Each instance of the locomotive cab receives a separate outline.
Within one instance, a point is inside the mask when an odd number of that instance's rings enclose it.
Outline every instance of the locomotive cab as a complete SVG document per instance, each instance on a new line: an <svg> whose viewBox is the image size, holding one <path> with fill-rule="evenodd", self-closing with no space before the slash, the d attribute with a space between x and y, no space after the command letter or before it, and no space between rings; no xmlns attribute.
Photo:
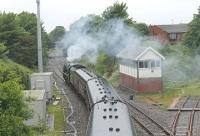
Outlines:
<svg viewBox="0 0 200 136"><path fill-rule="evenodd" d="M69 75L70 71L70 64L65 64L63 67L63 77L67 83L68 81L69 83L69 77L70 73Z"/></svg>
<svg viewBox="0 0 200 136"><path fill-rule="evenodd" d="M70 76L72 76L72 74L70 74L76 70L76 69L85 68L85 66L78 64L70 63L66 63L68 64L64 65L63 70L63 77L68 84L71 80L70 81Z"/></svg>

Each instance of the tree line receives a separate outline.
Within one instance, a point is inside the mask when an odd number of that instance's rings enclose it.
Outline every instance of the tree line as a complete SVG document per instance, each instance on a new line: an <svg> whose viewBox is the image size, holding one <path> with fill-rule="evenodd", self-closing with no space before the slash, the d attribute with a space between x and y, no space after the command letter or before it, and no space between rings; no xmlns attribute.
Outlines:
<svg viewBox="0 0 200 136"><path fill-rule="evenodd" d="M29 84L29 74L33 72L37 66L37 26L36 15L32 13L24 12L19 14L9 13L2 12L4 13L0 13L0 127L0 136L27 136L35 134L34 128L25 125L23 121L32 117L32 109L29 109L27 105L27 101L24 97L23 91L22 90L26 89L30 89ZM43 52L44 62L47 63L47 53L50 43L49 36L45 30L41 22L42 28L42 32Z"/></svg>
<svg viewBox="0 0 200 136"><path fill-rule="evenodd" d="M2 12L4 13L0 13L0 135L5 136L10 135L23 136L34 135L33 128L24 125L23 121L31 117L32 112L26 105L22 90L28 89L28 74L33 72L22 66L12 62L11 59L18 63L30 68L34 70L37 66L37 34L36 15L32 13L24 12L19 14L9 13ZM169 56L172 54L178 54L181 59L179 66L183 67L188 73L190 75L194 76L200 74L194 74L192 71L195 64L191 65L192 57L200 53L200 7L198 13L194 15L193 20L189 23L188 27L189 27L188 31L185 35L184 40L181 46L173 47L166 46L162 51L163 55ZM88 28L86 32L94 35L103 27L105 22L115 18L123 20L125 24L137 30L140 35L148 35L149 31L147 25L143 23L138 23L132 19L129 15L127 11L128 7L125 3L116 2L111 6L106 9L101 15L89 15L93 16L94 20L88 23ZM108 74L105 76L109 77L112 73L118 69L115 62L115 58L105 53L100 50L100 54L97 58L97 63L96 65L89 63L84 58L81 62L96 70L99 74L103 75ZM66 32L63 26L58 26L52 31L48 35L46 31L45 31L43 23L41 23L42 29L42 35L44 62L47 63L47 54L48 49L54 47L57 41L61 40L65 33L70 33L70 31ZM190 56L189 58L185 59L186 54ZM197 72L200 65L195 67Z"/></svg>
<svg viewBox="0 0 200 136"><path fill-rule="evenodd" d="M2 12L4 13L0 13L0 50L1 56L6 54L7 57L13 60L18 63L33 69L36 68L37 64L37 26L36 15L33 13L23 12L19 14L9 13L8 13ZM49 47L50 41L47 33L44 28L42 22L41 24L42 28L42 32L43 52L44 61L46 64L47 60L47 52Z"/></svg>

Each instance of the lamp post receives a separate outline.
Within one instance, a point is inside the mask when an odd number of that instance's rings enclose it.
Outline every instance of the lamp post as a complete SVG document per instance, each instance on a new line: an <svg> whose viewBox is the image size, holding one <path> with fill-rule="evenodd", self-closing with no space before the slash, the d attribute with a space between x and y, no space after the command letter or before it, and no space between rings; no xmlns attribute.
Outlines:
<svg viewBox="0 0 200 136"><path fill-rule="evenodd" d="M37 6L37 36L38 50L38 68L39 72L43 72L43 63L42 48L42 44L41 35L41 31L40 16L40 0L36 0Z"/></svg>

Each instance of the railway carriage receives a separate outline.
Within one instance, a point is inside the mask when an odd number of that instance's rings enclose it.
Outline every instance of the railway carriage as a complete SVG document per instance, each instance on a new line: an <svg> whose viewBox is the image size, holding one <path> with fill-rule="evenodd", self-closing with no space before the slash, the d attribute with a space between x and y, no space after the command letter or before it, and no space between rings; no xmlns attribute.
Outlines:
<svg viewBox="0 0 200 136"><path fill-rule="evenodd" d="M85 68L84 66L77 64L68 64L64 66L63 71L63 76L66 82L66 83L70 84L74 87L78 94L79 94L83 97L87 107L90 112L89 120L87 129L86 134L88 136L135 136L135 131L130 118L127 106L124 103L111 85L103 78L99 77Z"/></svg>

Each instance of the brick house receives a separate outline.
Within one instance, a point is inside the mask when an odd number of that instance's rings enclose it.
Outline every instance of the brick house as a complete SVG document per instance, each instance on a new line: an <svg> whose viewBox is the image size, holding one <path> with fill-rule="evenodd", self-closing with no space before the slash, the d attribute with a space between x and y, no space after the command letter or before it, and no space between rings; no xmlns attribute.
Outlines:
<svg viewBox="0 0 200 136"><path fill-rule="evenodd" d="M120 82L121 86L123 86L131 90L138 92L161 92L163 88L162 85L162 62L165 58L165 57L161 55L161 54L151 47L138 47L134 49L127 48L123 50L117 55L119 62Z"/></svg>
<svg viewBox="0 0 200 136"><path fill-rule="evenodd" d="M150 34L154 38L158 39L162 44L173 44L177 43L181 41L185 32L187 32L188 26L187 28L187 24L173 24L171 25L151 25L149 26Z"/></svg>

